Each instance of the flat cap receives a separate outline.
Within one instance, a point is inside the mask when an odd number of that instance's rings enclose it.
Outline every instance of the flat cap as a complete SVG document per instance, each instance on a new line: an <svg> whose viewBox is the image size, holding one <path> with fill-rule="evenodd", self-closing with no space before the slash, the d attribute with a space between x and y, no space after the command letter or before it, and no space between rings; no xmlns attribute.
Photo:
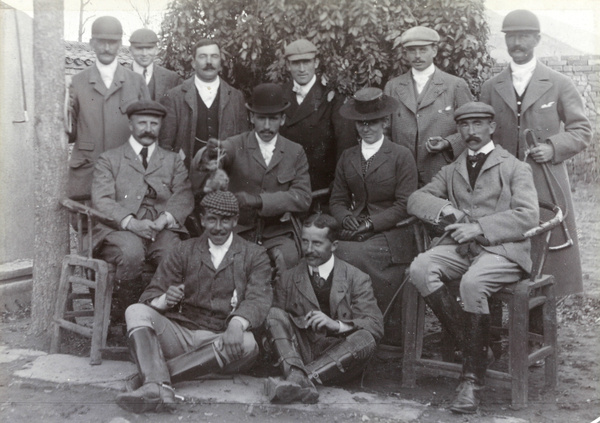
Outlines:
<svg viewBox="0 0 600 423"><path fill-rule="evenodd" d="M461 120L471 118L488 118L493 119L495 115L495 112L492 106L482 102L469 102L456 109L454 114L454 118L457 123Z"/></svg>
<svg viewBox="0 0 600 423"><path fill-rule="evenodd" d="M439 34L434 30L430 28L422 26L416 26L405 31L401 36L401 43L403 47L421 46L438 43L440 39Z"/></svg>
<svg viewBox="0 0 600 423"><path fill-rule="evenodd" d="M121 40L123 35L123 31L122 26L119 20L111 16L103 16L98 18L93 22L91 31L92 33L92 38L96 39L113 40Z"/></svg>
<svg viewBox="0 0 600 423"><path fill-rule="evenodd" d="M222 191L214 191L209 193L204 196L200 203L204 210L222 216L235 216L239 214L239 204L234 194L228 191Z"/></svg>
<svg viewBox="0 0 600 423"><path fill-rule="evenodd" d="M289 44L285 47L284 54L285 58L291 61L301 60L308 59L313 59L317 53L317 49L315 45L311 42L305 39L299 39Z"/></svg>
<svg viewBox="0 0 600 423"><path fill-rule="evenodd" d="M128 117L137 114L141 114L158 116L162 117L166 116L167 112L166 108L158 102L150 100L140 100L135 102L128 106L126 112Z"/></svg>
<svg viewBox="0 0 600 423"><path fill-rule="evenodd" d="M501 31L505 33L516 31L531 31L540 32L540 24L536 15L528 10L515 10L508 13L503 20Z"/></svg>
<svg viewBox="0 0 600 423"><path fill-rule="evenodd" d="M141 28L133 32L129 40L131 45L138 47L154 47L159 41L156 33L149 29L145 28Z"/></svg>

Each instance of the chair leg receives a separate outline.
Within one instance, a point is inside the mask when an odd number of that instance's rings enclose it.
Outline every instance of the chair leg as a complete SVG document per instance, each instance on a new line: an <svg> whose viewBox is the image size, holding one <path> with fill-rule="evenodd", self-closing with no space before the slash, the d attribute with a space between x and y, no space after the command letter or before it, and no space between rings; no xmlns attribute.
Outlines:
<svg viewBox="0 0 600 423"><path fill-rule="evenodd" d="M51 340L50 353L53 354L59 353L61 341L61 327L58 320L63 318L67 301L69 286L69 278L72 272L72 268L69 261L70 257L66 256L63 260L62 265L61 274L54 313L53 332Z"/></svg>
<svg viewBox="0 0 600 423"><path fill-rule="evenodd" d="M416 289L412 284L407 284L404 288L402 299L402 308L403 316L402 321L404 338L403 343L402 382L403 387L413 388L416 383L416 370L415 361L420 357L422 345L422 331L423 331L421 314L423 307L419 307L419 303L424 303Z"/></svg>
<svg viewBox="0 0 600 423"><path fill-rule="evenodd" d="M546 297L546 302L543 307L544 345L552 347L552 352L545 360L545 386L550 389L555 388L557 383L557 364L558 354L557 331L556 308L556 302L554 284L551 284L545 287L544 293Z"/></svg>
<svg viewBox="0 0 600 423"><path fill-rule="evenodd" d="M509 367L509 371L512 377L512 409L519 409L527 406L528 386L528 355L529 309L528 296L525 289L523 293L517 289L509 305L512 309L510 314Z"/></svg>

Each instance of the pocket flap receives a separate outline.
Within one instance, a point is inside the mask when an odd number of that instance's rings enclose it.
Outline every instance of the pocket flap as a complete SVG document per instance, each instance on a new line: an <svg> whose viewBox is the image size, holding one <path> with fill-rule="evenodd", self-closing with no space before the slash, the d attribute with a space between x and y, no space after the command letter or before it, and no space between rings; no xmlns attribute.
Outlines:
<svg viewBox="0 0 600 423"><path fill-rule="evenodd" d="M277 179L280 184L284 184L290 182L294 179L294 174L285 174L283 175L279 175L278 174Z"/></svg>
<svg viewBox="0 0 600 423"><path fill-rule="evenodd" d="M77 143L77 147L79 150L92 151L95 149L95 145L94 142L88 142L80 141Z"/></svg>

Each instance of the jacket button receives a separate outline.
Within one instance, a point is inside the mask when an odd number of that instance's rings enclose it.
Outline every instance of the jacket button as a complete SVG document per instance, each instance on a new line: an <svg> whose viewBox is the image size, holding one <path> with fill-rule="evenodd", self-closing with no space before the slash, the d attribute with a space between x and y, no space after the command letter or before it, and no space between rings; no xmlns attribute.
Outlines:
<svg viewBox="0 0 600 423"><path fill-rule="evenodd" d="M141 198L141 196L138 195L137 198L139 201Z"/></svg>

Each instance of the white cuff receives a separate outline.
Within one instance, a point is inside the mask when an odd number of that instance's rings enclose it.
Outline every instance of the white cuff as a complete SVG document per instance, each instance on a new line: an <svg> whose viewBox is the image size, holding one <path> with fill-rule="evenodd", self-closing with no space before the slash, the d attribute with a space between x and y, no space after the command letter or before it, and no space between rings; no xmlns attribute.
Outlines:
<svg viewBox="0 0 600 423"><path fill-rule="evenodd" d="M122 219L122 220L120 223L120 225L123 230L127 230L127 227L129 223L134 216L133 215L129 215Z"/></svg>
<svg viewBox="0 0 600 423"><path fill-rule="evenodd" d="M165 293L160 296L153 299L150 303L151 306L159 310L167 310L166 293Z"/></svg>
<svg viewBox="0 0 600 423"><path fill-rule="evenodd" d="M338 333L343 333L349 331L353 329L353 326L338 320L340 327L338 331Z"/></svg>
<svg viewBox="0 0 600 423"><path fill-rule="evenodd" d="M240 316L233 316L231 320L235 320L239 321L242 325L242 330L245 331L247 330L250 325L249 321L246 319Z"/></svg>
<svg viewBox="0 0 600 423"><path fill-rule="evenodd" d="M172 215L172 214L166 211L163 212L167 219L167 224L166 228L168 229L177 228L179 227L179 225L175 219Z"/></svg>

